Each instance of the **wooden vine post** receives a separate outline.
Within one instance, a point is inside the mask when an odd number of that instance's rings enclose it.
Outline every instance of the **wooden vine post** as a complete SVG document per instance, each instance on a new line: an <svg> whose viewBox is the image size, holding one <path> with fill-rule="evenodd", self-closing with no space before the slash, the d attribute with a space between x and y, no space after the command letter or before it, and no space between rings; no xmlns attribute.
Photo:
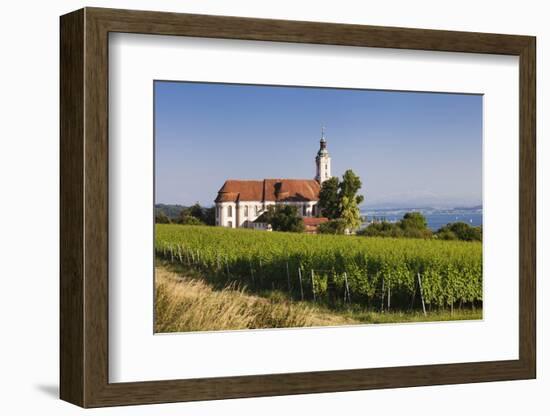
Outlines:
<svg viewBox="0 0 550 416"><path fill-rule="evenodd" d="M346 293L347 295L347 300L350 305L351 303L351 299L349 285L348 281L347 272L344 272L345 287L346 291L344 297L344 302L346 299Z"/></svg>
<svg viewBox="0 0 550 416"><path fill-rule="evenodd" d="M316 299L315 286L314 274L314 270L312 269L311 269L311 276L312 288L313 300L315 303Z"/></svg>
<svg viewBox="0 0 550 416"><path fill-rule="evenodd" d="M304 301L304 295L302 279L301 268L300 266L298 269L299 280L300 284L301 300Z"/></svg>
<svg viewBox="0 0 550 416"><path fill-rule="evenodd" d="M287 260L286 264L286 268L287 280L288 290L289 294L291 293L291 289L290 278L289 265Z"/></svg>
<svg viewBox="0 0 550 416"><path fill-rule="evenodd" d="M423 312L425 316L427 315L426 310L424 298L423 294L423 290L422 286L420 273L418 271L417 276L419 285L420 293L422 304Z"/></svg>

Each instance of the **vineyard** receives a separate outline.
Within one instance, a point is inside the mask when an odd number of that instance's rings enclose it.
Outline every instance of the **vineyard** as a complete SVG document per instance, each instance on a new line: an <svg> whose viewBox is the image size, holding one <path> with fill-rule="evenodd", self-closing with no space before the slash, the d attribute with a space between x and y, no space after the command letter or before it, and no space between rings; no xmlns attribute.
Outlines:
<svg viewBox="0 0 550 416"><path fill-rule="evenodd" d="M201 271L211 279L221 282L236 282L252 291L277 290L285 292L294 300L310 300L330 305L357 304L368 308L385 309L460 308L468 306L480 306L482 302L482 243L412 239L399 239L330 235L312 235L292 233L263 232L244 229L230 229L217 227L156 224L155 254L164 260Z"/></svg>

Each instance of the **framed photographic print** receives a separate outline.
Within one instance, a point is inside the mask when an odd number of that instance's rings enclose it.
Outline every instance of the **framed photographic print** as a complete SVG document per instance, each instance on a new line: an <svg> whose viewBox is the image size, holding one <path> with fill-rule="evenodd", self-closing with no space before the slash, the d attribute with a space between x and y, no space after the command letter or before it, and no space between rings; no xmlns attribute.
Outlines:
<svg viewBox="0 0 550 416"><path fill-rule="evenodd" d="M85 407L92 407L525 379L536 377L535 288L535 37L90 8L61 16L61 399Z"/></svg>

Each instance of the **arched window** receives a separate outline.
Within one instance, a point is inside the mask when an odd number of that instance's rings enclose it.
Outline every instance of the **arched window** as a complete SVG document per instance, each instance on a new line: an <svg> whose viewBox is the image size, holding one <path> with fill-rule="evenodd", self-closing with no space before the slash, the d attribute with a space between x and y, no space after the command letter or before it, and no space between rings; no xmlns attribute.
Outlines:
<svg viewBox="0 0 550 416"><path fill-rule="evenodd" d="M303 205L303 216L306 216L307 214L307 205Z"/></svg>
<svg viewBox="0 0 550 416"><path fill-rule="evenodd" d="M232 217L232 206L230 205L227 207L228 217Z"/></svg>
<svg viewBox="0 0 550 416"><path fill-rule="evenodd" d="M248 217L248 206L245 206L244 209L244 217Z"/></svg>

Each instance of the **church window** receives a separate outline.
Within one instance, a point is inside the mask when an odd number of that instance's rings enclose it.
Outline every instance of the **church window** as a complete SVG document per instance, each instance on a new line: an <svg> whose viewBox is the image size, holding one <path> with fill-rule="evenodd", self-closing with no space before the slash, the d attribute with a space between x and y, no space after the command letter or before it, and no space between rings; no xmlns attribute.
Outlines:
<svg viewBox="0 0 550 416"><path fill-rule="evenodd" d="M248 217L248 206L245 206L244 209L244 216L247 217Z"/></svg>
<svg viewBox="0 0 550 416"><path fill-rule="evenodd" d="M303 205L303 216L306 216L307 214L307 205Z"/></svg>
<svg viewBox="0 0 550 416"><path fill-rule="evenodd" d="M232 206L228 206L227 209L228 215L227 213L228 217L232 217Z"/></svg>

